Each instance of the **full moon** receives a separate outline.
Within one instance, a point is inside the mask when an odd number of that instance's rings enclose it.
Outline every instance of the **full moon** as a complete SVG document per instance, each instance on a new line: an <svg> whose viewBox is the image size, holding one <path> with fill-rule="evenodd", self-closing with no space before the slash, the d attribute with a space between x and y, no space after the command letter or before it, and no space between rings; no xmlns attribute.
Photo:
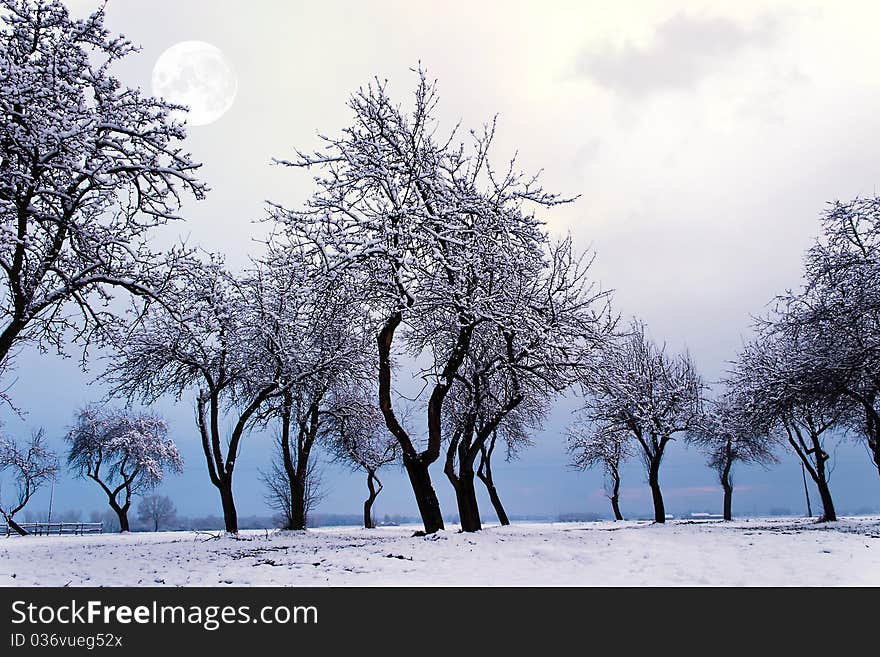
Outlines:
<svg viewBox="0 0 880 657"><path fill-rule="evenodd" d="M158 57L152 72L152 86L153 94L173 103L188 106L190 111L183 116L188 124L199 126L210 124L220 118L233 104L237 91L238 84L235 72L221 50L211 44L200 41L184 41L171 46Z"/></svg>

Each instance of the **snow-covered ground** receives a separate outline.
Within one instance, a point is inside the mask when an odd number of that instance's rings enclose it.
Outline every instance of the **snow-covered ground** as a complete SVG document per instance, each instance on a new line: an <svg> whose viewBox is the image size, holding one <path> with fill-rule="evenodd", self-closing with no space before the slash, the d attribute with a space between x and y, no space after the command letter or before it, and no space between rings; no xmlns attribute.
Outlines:
<svg viewBox="0 0 880 657"><path fill-rule="evenodd" d="M0 585L101 585L238 586L405 585L553 585L880 585L880 517L854 517L821 526L803 519L783 518L741 520L730 523L672 521L665 526L642 522L628 522L516 524L508 527L490 526L476 535L448 530L429 537L412 537L414 527L387 527L369 531L358 528L323 528L302 532L246 531L236 538L217 533L171 532L89 536L18 537L0 538Z"/></svg>

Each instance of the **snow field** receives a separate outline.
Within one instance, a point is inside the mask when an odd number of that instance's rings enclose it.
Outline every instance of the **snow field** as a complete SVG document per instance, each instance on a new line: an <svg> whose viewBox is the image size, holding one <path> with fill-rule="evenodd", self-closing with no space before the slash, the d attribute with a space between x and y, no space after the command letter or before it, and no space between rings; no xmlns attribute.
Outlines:
<svg viewBox="0 0 880 657"><path fill-rule="evenodd" d="M643 522L553 523L521 523L506 527L490 526L478 533L466 534L451 529L426 537L413 537L414 526L377 528L319 528L304 532L244 531L236 538L217 532L168 532L115 535L22 537L0 538L0 586L427 586L701 586L880 585L880 517L850 517L833 524L815 524L806 519L783 518L738 520L731 523L671 521L664 526Z"/></svg>

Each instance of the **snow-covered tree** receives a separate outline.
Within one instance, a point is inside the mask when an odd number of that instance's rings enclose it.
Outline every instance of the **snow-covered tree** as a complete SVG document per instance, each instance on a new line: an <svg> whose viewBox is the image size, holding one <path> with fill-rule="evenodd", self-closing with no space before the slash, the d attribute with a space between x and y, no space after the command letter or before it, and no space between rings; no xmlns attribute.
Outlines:
<svg viewBox="0 0 880 657"><path fill-rule="evenodd" d="M27 444L21 445L14 439L0 436L0 476L11 473L11 477L15 484L15 494L9 499L4 499L2 487L0 485L0 513L9 528L21 535L27 535L27 531L15 522L14 516L24 508L35 493L44 483L55 478L58 471L58 460L56 454L46 447L43 430L37 430Z"/></svg>
<svg viewBox="0 0 880 657"><path fill-rule="evenodd" d="M116 355L105 376L116 394L150 403L167 394L179 399L191 392L195 393L196 419L210 479L219 492L227 531L237 533L238 524L233 493L234 470L244 437L255 427L281 415L282 435L289 435L293 421L297 430L309 431L312 394L319 394L332 372L351 372L360 348L339 339L339 335L357 331L353 322L338 322L333 319L341 306L330 302L340 284L310 267L308 262L293 256L267 264L258 263L238 276L229 273L217 256L180 270L167 286L161 304L155 304L115 340Z"/></svg>
<svg viewBox="0 0 880 657"><path fill-rule="evenodd" d="M599 425L579 418L568 428L568 451L571 457L572 466L580 470L585 470L600 466L606 478L606 493L610 500L615 520L624 520L619 503L621 476L620 469L626 461L633 456L633 436L630 430L616 426Z"/></svg>
<svg viewBox="0 0 880 657"><path fill-rule="evenodd" d="M210 479L219 492L227 531L235 533L238 527L232 484L240 444L255 414L270 396L280 394L279 372L267 372L253 356L270 341L259 339L263 327L255 323L254 300L249 289L227 271L219 258L211 257L178 273L164 292L161 305L155 305L127 331L115 340L116 354L105 376L113 387L114 394L152 404L166 394L178 399L194 391L197 424ZM231 424L226 436L223 431Z"/></svg>
<svg viewBox="0 0 880 657"><path fill-rule="evenodd" d="M173 522L176 517L177 512L174 503L169 497L156 494L151 494L142 498L138 506L138 519L142 522L151 526L154 532L159 531L160 527L166 526Z"/></svg>
<svg viewBox="0 0 880 657"><path fill-rule="evenodd" d="M375 397L368 395L370 389L355 389L344 395L333 414L329 431L331 444L337 460L366 474L368 496L363 505L364 517L364 528L371 529L375 527L372 509L376 499L383 489L383 485L378 475L380 469L398 460L398 442L388 431L383 418L374 401Z"/></svg>
<svg viewBox="0 0 880 657"><path fill-rule="evenodd" d="M378 380L379 405L388 428L397 441L427 533L443 529L443 519L428 468L441 455L443 404L468 351L473 333L481 325L512 316L504 295L483 283L490 271L507 272L520 267L528 269L543 258L545 238L540 223L525 205L550 206L564 200L543 191L533 177L519 173L514 163L496 170L488 158L495 126L471 132L468 143L457 143L456 133L441 137L435 117L438 98L436 85L420 69L412 107L408 110L394 102L380 80L354 94L349 102L354 122L338 137L324 137L324 148L313 154L301 153L281 164L316 169L316 192L302 209L292 210L276 207L276 217L305 240L332 271L357 270L362 299L371 311L379 357ZM425 395L426 441L424 446L402 426L392 400L393 357L404 350L412 354L426 354L431 363ZM453 336L440 345L435 336L451 327Z"/></svg>
<svg viewBox="0 0 880 657"><path fill-rule="evenodd" d="M842 417L843 422L864 439L875 468L880 474L880 196L830 203L823 215L821 235L806 254L803 286L799 290L787 293L778 299L778 312L768 329L799 336L802 362L809 364L801 368L801 394L820 399L830 391L839 397L837 403L852 406Z"/></svg>
<svg viewBox="0 0 880 657"><path fill-rule="evenodd" d="M691 434L691 440L702 449L707 457L708 465L717 473L723 492L723 516L725 520L732 520L733 467L737 463L767 464L777 460L773 453L776 442L764 419L750 401L746 391L729 390L708 404L701 424Z"/></svg>
<svg viewBox="0 0 880 657"><path fill-rule="evenodd" d="M89 344L114 317L113 296L122 291L146 302L162 289L168 269L186 254L179 249L162 255L150 244L158 227L177 218L183 193L201 198L207 189L193 176L198 166L180 147L186 131L169 117L175 107L124 85L111 75L115 64L137 49L124 37L112 35L104 26L104 8L83 19L72 19L61 0L0 0L0 259L0 373L9 368L17 349L27 344L64 353L70 343Z"/></svg>
<svg viewBox="0 0 880 657"><path fill-rule="evenodd" d="M602 350L601 358L585 373L581 382L584 389L585 403L581 412L584 419L602 428L603 432L628 431L641 449L654 505L655 522L664 523L666 516L659 478L660 466L668 445L678 434L692 432L702 419L704 385L688 353L668 356L665 346L659 346L648 337L643 322L633 322L630 332L615 343Z"/></svg>
<svg viewBox="0 0 880 657"><path fill-rule="evenodd" d="M510 415L519 410L515 420L521 428L527 415L533 428L542 420L553 398L577 380L578 370L588 364L607 340L613 325L608 313L607 295L596 290L588 278L589 261L572 254L571 240L564 240L548 249L548 258L533 268L525 266L480 277L479 283L503 300L510 313L504 318L496 317L475 327L464 361L456 373L444 417L447 443L445 472L455 491L463 531L477 531L482 527L474 484L477 470L477 458L489 454L487 444ZM454 337L440 332L437 337L441 343ZM484 474L492 472L484 466Z"/></svg>
<svg viewBox="0 0 880 657"><path fill-rule="evenodd" d="M314 451L319 444L331 442L336 430L335 421L352 400L349 391L357 388L375 373L375 358L364 313L352 283L344 273L328 273L295 243L287 242L275 236L265 257L256 271L261 290L257 297L265 307L261 314L273 318L283 318L296 328L294 341L289 342L277 351L264 351L262 356L269 366L289 361L288 370L301 373L296 378L282 377L283 391L281 396L269 401L258 415L261 422L280 424L277 459L264 477L275 505L285 514L285 528L299 531L306 528L309 507L314 507L321 497Z"/></svg>
<svg viewBox="0 0 880 657"><path fill-rule="evenodd" d="M68 464L80 476L94 480L108 497L109 505L119 518L120 531L130 531L128 514L134 494L161 482L166 472L182 472L183 460L172 440L167 437L167 426L163 418L148 412L135 412L123 409L90 406L79 410L73 426L65 436L69 445Z"/></svg>
<svg viewBox="0 0 880 657"><path fill-rule="evenodd" d="M819 520L830 521L837 520L829 483L831 455L826 442L839 439L841 431L845 429L845 417L851 409L833 388L821 390L815 387L810 372L813 365L810 334L780 330L779 326L771 326L744 347L732 369L729 385L741 394L743 403L759 426L767 427L766 431L774 432L789 444L800 459L819 491L823 506L823 514Z"/></svg>

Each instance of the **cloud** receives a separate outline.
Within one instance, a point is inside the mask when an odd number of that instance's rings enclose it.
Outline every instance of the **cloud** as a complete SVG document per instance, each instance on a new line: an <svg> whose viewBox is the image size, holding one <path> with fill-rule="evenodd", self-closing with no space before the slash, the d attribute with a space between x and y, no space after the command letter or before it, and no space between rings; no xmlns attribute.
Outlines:
<svg viewBox="0 0 880 657"><path fill-rule="evenodd" d="M778 39L779 21L777 17L765 17L752 26L743 26L727 18L715 17L700 17L677 14L659 25L650 44L644 47L631 44L599 50L584 50L577 60L577 73L619 94L631 97L644 97L661 92L692 89L730 58L751 47L766 47Z"/></svg>

